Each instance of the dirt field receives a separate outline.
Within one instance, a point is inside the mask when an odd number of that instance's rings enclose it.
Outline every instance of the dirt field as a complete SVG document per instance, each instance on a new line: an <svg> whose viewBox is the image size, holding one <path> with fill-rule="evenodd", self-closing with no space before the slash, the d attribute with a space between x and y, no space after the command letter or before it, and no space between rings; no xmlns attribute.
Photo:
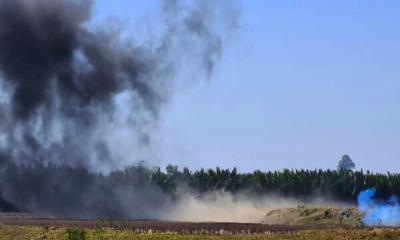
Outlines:
<svg viewBox="0 0 400 240"><path fill-rule="evenodd" d="M0 240L25 240L29 239L66 240L155 240L237 240L276 240L280 239L293 240L336 240L340 239L351 240L356 240L360 239L367 240L375 240L400 239L400 230L391 228L371 228L345 229L341 228L329 229L317 229L305 230L287 231L288 229L282 232L248 233L236 233L221 231L213 233L203 231L191 233L161 232L148 231L138 232L127 229L105 228L100 227L92 228L78 228L56 227L3 225L0 224Z"/></svg>
<svg viewBox="0 0 400 240"><path fill-rule="evenodd" d="M188 239L197 240L237 240L241 239L250 240L257 240L261 239L270 240L285 239L289 240L300 239L308 240L343 239L349 240L366 239L400 239L400 229L394 228L369 228L358 226L321 224L317 225L268 224L236 223L222 223L204 222L200 223L182 222L154 221L117 221L95 220L51 219L37 218L24 214L0 214L0 240L37 239L43 239L54 240L59 239L78 240L109 240L141 239L180 240Z"/></svg>
<svg viewBox="0 0 400 240"><path fill-rule="evenodd" d="M115 229L132 230L135 232L146 232L150 231L157 232L172 232L189 234L194 233L200 233L204 232L212 234L227 233L237 234L242 233L250 234L259 233L268 233L293 232L302 230L321 229L333 229L338 227L325 225L290 225L276 224L272 225L247 223L222 223L204 222L200 223L184 222L154 221L116 221L94 220L52 219L24 218L0 218L0 224L11 226L34 226L51 228L49 227L60 227L69 228L73 227L94 229L99 227ZM348 229L351 227L343 227Z"/></svg>
<svg viewBox="0 0 400 240"><path fill-rule="evenodd" d="M155 232L170 232L186 234L196 234L200 233L219 234L223 233L238 234L254 234L277 233L286 233L309 230L347 229L356 229L360 226L345 224L331 224L335 221L322 222L325 224L320 223L321 220L315 221L295 221L286 223L280 222L275 222L249 223L213 222L184 222L162 221L112 221L107 219L97 220L84 220L68 219L46 218L40 218L34 217L28 214L20 213L0 213L0 224L8 226L31 226L47 228L76 228L95 229L102 228L126 230L132 231L137 233L141 233L150 231ZM284 213L288 212L292 213L292 209L278 210ZM296 215L293 218L291 213L291 219L303 219ZM310 216L315 216L314 211L310 209ZM271 213L267 213L266 217L271 217ZM301 214L305 210L301 207ZM286 217L287 213L282 215Z"/></svg>
<svg viewBox="0 0 400 240"><path fill-rule="evenodd" d="M352 226L362 226L362 215L357 208L345 208L323 207L309 207L299 206L295 208L284 208L272 210L267 213L263 219L262 223L269 224L279 224L302 225L337 225L341 226L345 225Z"/></svg>

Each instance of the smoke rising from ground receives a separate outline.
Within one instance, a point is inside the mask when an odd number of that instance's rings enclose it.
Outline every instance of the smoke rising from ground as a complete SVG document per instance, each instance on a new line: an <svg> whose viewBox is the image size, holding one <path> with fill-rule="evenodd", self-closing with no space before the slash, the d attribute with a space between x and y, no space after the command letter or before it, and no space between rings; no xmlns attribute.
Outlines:
<svg viewBox="0 0 400 240"><path fill-rule="evenodd" d="M265 194L261 196L254 196L254 194L234 193L219 191L213 191L201 195L195 194L183 193L174 204L169 207L165 214L161 216L163 219L184 221L205 222L209 221L222 222L242 222L259 223L265 221L265 215L272 210L291 208L295 208L299 206L318 207L335 207L349 207L348 204L330 201L322 198L316 197L307 200L303 200L271 194Z"/></svg>
<svg viewBox="0 0 400 240"><path fill-rule="evenodd" d="M90 20L92 7L95 2L88 0L75 1L71 0L19 0L13 1L5 0L0 2L0 69L2 82L1 89L1 116L2 150L14 159L27 162L40 160L87 167L94 169L111 167L123 158L112 142L125 130L130 131L130 142L136 141L139 145L146 146L151 140L151 124L155 123L162 107L168 100L173 90L174 76L182 66L180 61L189 57L196 63L196 71L203 72L208 76L212 73L215 64L222 53L224 36L234 28L235 15L227 12L223 15L219 14L226 6L208 1L196 1L190 6L183 5L178 1L161 1L164 20L163 35L159 37L159 42L150 47L146 45L137 45L122 38L120 32L96 27L93 31L84 26Z"/></svg>
<svg viewBox="0 0 400 240"><path fill-rule="evenodd" d="M164 20L161 35L154 44L136 44L122 37L120 32L98 26L92 29L86 27L91 20L91 10L95 2L90 0L1 0L0 5L0 137L1 194L3 200L19 208L48 215L63 216L97 217L106 213L120 217L157 218L159 210L169 203L170 198L153 185L140 182L139 171L106 176L112 181L105 181L105 176L92 172L101 171L110 172L141 158L141 149L151 145L151 134L163 107L173 93L175 77L183 67L187 71L192 70L209 78L222 52L226 38L237 26L237 12L232 1L194 1L186 5L179 1L161 1L160 10ZM121 184L128 178L129 185Z"/></svg>
<svg viewBox="0 0 400 240"><path fill-rule="evenodd" d="M365 225L370 226L400 226L400 205L398 200L396 196L392 196L388 201L378 200L374 199L376 192L375 188L364 190L364 191L360 193L358 197L358 201L360 212L362 212L364 216L363 221Z"/></svg>
<svg viewBox="0 0 400 240"><path fill-rule="evenodd" d="M185 194L179 198L177 202L171 208L166 214L165 218L171 220L202 222L212 221L219 222L261 222L265 214L270 210L282 207L296 206L294 202L286 201L282 199L267 198L261 199L250 198L240 194L236 195L224 192L211 192L201 196L197 196L192 194Z"/></svg>

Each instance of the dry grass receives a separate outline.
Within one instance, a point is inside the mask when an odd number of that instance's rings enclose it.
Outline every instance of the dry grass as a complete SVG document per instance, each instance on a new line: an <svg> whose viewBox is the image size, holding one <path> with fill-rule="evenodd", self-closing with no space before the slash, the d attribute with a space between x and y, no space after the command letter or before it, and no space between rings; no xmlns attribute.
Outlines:
<svg viewBox="0 0 400 240"><path fill-rule="evenodd" d="M232 235L228 234L216 235L201 234L193 235L186 235L171 233L152 233L151 231L139 234L128 230L102 229L86 229L86 239L95 240L129 240L133 239L138 240L181 240L185 239L196 240L238 240L242 239L247 240L259 240L263 239L268 240L284 239L289 240L293 239L302 240L326 240L330 239L334 240L341 239L351 240L360 239L372 239L376 240L385 239L400 239L400 229L384 229L376 228L374 229L358 229L346 230L342 229L330 230L313 230L301 231L293 233L262 234L246 235ZM68 240L67 228L50 228L36 227L6 226L4 225L0 227L0 240L24 240L29 239Z"/></svg>

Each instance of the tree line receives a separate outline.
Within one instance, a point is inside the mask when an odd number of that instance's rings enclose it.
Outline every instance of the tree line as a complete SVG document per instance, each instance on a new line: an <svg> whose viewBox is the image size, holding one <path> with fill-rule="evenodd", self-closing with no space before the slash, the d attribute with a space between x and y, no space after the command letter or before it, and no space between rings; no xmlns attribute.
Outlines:
<svg viewBox="0 0 400 240"><path fill-rule="evenodd" d="M28 210L33 209L61 216L68 214L75 216L85 211L90 214L104 208L104 212L99 212L96 216L103 214L108 211L118 216L124 216L126 210L119 205L137 202L143 210L140 216L146 217L149 210L179 196L182 193L195 193L200 195L212 191L220 191L260 196L272 194L306 200L317 196L340 201L355 202L359 193L365 189L373 187L377 189L377 197L385 199L393 195L400 196L400 173L375 173L367 171L354 171L354 166L348 156L344 156L336 170L308 169L286 169L278 171L264 171L258 170L247 173L241 173L236 168L226 169L221 168L192 170L187 168L179 169L178 166L168 165L165 170L155 167L149 167L142 163L107 173L92 172L83 167L73 167L49 163L35 162L28 165L17 164L9 160L0 158L0 207L2 211ZM144 209L143 203L149 204L149 209Z"/></svg>
<svg viewBox="0 0 400 240"><path fill-rule="evenodd" d="M387 198L393 195L400 196L400 174L396 173L373 173L369 171L337 170L324 170L320 169L310 170L304 169L298 170L264 171L257 170L250 173L239 173L236 168L232 169L222 169L218 167L215 169L203 169L192 171L185 167L181 172L177 166L169 165L164 173L158 168L150 172L149 178L166 192L173 193L178 193L181 191L192 191L201 193L218 190L234 193L241 192L258 195L273 194L278 194L285 197L290 197L306 199L316 196L320 196L332 199L351 202L356 201L358 194L365 189L373 187L377 189L377 197L382 198Z"/></svg>

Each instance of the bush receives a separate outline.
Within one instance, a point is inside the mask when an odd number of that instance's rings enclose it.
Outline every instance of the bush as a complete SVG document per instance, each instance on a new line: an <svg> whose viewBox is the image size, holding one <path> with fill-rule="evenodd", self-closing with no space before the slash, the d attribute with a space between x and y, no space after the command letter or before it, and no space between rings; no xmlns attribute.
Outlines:
<svg viewBox="0 0 400 240"><path fill-rule="evenodd" d="M77 228L70 228L66 230L67 236L66 235L66 240L85 240L86 238L86 234L84 230Z"/></svg>

